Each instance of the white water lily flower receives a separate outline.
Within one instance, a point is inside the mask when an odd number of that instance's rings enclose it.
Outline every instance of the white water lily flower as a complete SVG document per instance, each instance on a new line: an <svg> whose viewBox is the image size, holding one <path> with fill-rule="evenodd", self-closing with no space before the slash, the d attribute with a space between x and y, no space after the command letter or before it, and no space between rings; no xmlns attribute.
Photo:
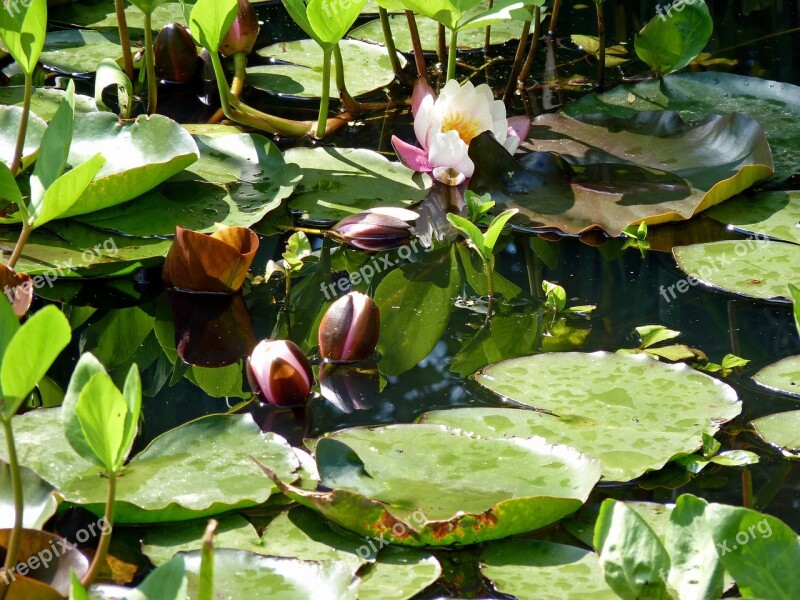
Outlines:
<svg viewBox="0 0 800 600"><path fill-rule="evenodd" d="M468 154L469 142L484 131L489 131L512 155L527 134L530 122L527 117L506 118L506 111L503 102L495 99L489 85L481 84L476 87L469 80L460 86L456 80L449 80L437 98L426 84L420 83L416 86L412 100L412 111L414 115L414 130L421 149L393 137L392 142L401 160L414 170L427 172L436 169L453 169L470 178L474 171L474 165Z"/></svg>

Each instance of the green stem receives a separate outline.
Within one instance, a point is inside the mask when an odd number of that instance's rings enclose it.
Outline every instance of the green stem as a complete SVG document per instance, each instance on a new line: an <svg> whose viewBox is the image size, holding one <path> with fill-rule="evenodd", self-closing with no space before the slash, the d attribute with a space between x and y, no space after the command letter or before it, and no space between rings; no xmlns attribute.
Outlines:
<svg viewBox="0 0 800 600"><path fill-rule="evenodd" d="M13 269L20 257L23 249L29 238L33 230L33 229L29 224L29 220L26 214L23 213L22 230L14 248L13 252L7 264L8 267Z"/></svg>
<svg viewBox="0 0 800 600"><path fill-rule="evenodd" d="M315 137L319 139L323 138L325 134L328 114L331 67L331 60L332 48L323 49L323 65L321 98Z"/></svg>
<svg viewBox="0 0 800 600"><path fill-rule="evenodd" d="M11 484L14 502L15 516L14 526L10 537L3 569L3 574L8 573L17 563L21 539L23 519L23 505L22 484L13 435L12 423L10 418L1 418L8 451L8 461L11 478ZM5 597L8 587L4 579L0 578L0 600Z"/></svg>
<svg viewBox="0 0 800 600"><path fill-rule="evenodd" d="M488 304L487 313L487 320L491 318L493 313L493 308L495 297L495 292L492 262L490 256L490 260L484 262L484 271L487 281Z"/></svg>
<svg viewBox="0 0 800 600"><path fill-rule="evenodd" d="M361 105L351 96L347 90L345 82L343 58L341 52L338 41L333 48L335 79L340 99L346 111L352 114L357 113L361 111Z"/></svg>
<svg viewBox="0 0 800 600"><path fill-rule="evenodd" d="M13 157L10 169L12 174L16 175L21 167L24 145L29 117L32 94L33 84L32 74L24 73L24 95L21 118Z"/></svg>
<svg viewBox="0 0 800 600"><path fill-rule="evenodd" d="M105 561L110 544L114 523L116 484L117 472L112 472L108 474L109 480L108 492L105 509L104 518L106 522L106 527L102 534L96 551L88 571L81 581L84 587L91 585L97 577L101 567Z"/></svg>
<svg viewBox="0 0 800 600"><path fill-rule="evenodd" d="M230 89L231 94L238 98L244 89L246 74L246 67L247 57L244 52L239 52L234 54L233 58L234 64L234 74Z"/></svg>
<svg viewBox="0 0 800 600"><path fill-rule="evenodd" d="M457 43L458 39L458 30L453 28L450 32L450 41L448 51L448 57L446 81L448 81L455 78L456 68Z"/></svg>
<svg viewBox="0 0 800 600"><path fill-rule="evenodd" d="M396 49L390 24L388 15L388 11L384 8L379 6L379 15L381 22L382 30L384 37L385 44L394 73L398 77L402 77L402 69Z"/></svg>
<svg viewBox="0 0 800 600"><path fill-rule="evenodd" d="M147 110L148 114L155 114L157 107L158 82L156 78L155 69L155 63L152 32L152 14L148 12L144 12L144 19L145 49L146 72L146 76L148 88L148 101Z"/></svg>
<svg viewBox="0 0 800 600"><path fill-rule="evenodd" d="M115 0L115 9L122 52L124 66L124 70L129 79L133 82L134 78L133 58L132 57L130 39L124 7L124 0Z"/></svg>

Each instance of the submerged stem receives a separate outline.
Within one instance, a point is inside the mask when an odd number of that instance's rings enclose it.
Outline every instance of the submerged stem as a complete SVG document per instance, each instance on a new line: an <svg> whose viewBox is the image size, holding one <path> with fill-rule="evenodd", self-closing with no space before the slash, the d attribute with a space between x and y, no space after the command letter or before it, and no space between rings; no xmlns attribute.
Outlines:
<svg viewBox="0 0 800 600"><path fill-rule="evenodd" d="M95 580L106 557L110 543L114 523L115 503L116 486L117 472L112 472L108 474L109 480L109 484L104 516L106 524L102 531L101 538L89 569L81 582L86 588Z"/></svg>
<svg viewBox="0 0 800 600"><path fill-rule="evenodd" d="M330 86L331 64L331 60L332 48L323 49L323 66L321 98L316 130L315 137L319 139L323 138L325 134L328 112Z"/></svg>
<svg viewBox="0 0 800 600"><path fill-rule="evenodd" d="M484 271L487 281L487 294L488 298L487 319L491 319L493 312L493 306L495 298L495 291L494 282L492 261L490 256L490 260L484 261Z"/></svg>
<svg viewBox="0 0 800 600"><path fill-rule="evenodd" d="M3 569L3 575L10 572L17 562L21 539L23 519L23 500L20 470L17 458L12 426L10 418L1 418L7 445L9 466L14 504L15 516L14 526L9 541ZM9 585L4 577L0 577L0 600L5 597Z"/></svg>
<svg viewBox="0 0 800 600"><path fill-rule="evenodd" d="M527 20L523 22L523 28L521 32L514 58L511 71L506 88L503 95L502 101L507 105L517 88L516 80L521 68L526 46L530 31L530 27L533 16L533 4L526 8L531 15L531 20Z"/></svg>
<svg viewBox="0 0 800 600"><path fill-rule="evenodd" d="M133 82L134 76L133 60L132 56L130 39L125 12L124 7L124 0L115 0L115 9L122 52L124 66L124 70L129 79Z"/></svg>
<svg viewBox="0 0 800 600"><path fill-rule="evenodd" d="M517 86L524 87L524 82L528 75L531 69L536 56L541 29L541 10L539 6L534 6L533 25L533 35L530 48L525 62L517 78Z"/></svg>
<svg viewBox="0 0 800 600"><path fill-rule="evenodd" d="M13 157L10 168L12 174L16 175L21 167L22 158L30 111L33 83L32 74L24 73L24 96L19 128Z"/></svg>
<svg viewBox="0 0 800 600"><path fill-rule="evenodd" d="M450 39L448 51L448 57L446 81L448 81L455 78L456 68L457 43L458 39L458 30L453 28L450 32Z"/></svg>
<svg viewBox="0 0 800 600"><path fill-rule="evenodd" d="M598 91L603 92L605 85L605 78L606 46L603 2L596 2L597 10L598 31L599 45L599 54L598 77Z"/></svg>
<svg viewBox="0 0 800 600"><path fill-rule="evenodd" d="M555 34L556 29L561 7L562 3L562 0L554 0L553 7L551 12L551 16L548 33L552 36Z"/></svg>
<svg viewBox="0 0 800 600"><path fill-rule="evenodd" d="M148 95L147 114L155 114L157 107L158 82L155 72L155 62L152 31L152 13L145 11L144 17L145 53L146 75L148 90Z"/></svg>

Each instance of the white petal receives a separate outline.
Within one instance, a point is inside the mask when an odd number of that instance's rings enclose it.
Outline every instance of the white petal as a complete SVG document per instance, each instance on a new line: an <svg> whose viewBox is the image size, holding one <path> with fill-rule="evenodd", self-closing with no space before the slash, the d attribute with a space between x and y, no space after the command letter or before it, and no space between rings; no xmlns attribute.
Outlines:
<svg viewBox="0 0 800 600"><path fill-rule="evenodd" d="M417 139L423 148L426 148L428 133L431 123L433 112L434 100L432 96L426 96L422 101L420 105L416 116L414 119L414 129Z"/></svg>

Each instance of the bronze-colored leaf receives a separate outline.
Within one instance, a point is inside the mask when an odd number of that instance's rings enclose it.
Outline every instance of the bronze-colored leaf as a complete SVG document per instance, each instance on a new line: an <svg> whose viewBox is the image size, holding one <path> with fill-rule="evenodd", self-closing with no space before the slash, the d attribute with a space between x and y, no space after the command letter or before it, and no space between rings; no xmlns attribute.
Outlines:
<svg viewBox="0 0 800 600"><path fill-rule="evenodd" d="M21 317L25 315L31 304L33 296L33 284L30 276L24 273L17 273L12 269L3 264L0 264L0 289L5 296L9 299L17 316Z"/></svg>
<svg viewBox="0 0 800 600"><path fill-rule="evenodd" d="M242 227L228 227L208 235L188 230L178 226L176 230L175 238L166 260L162 277L166 286L188 291L233 294L240 290L257 251L259 243L258 237L252 230Z"/></svg>

